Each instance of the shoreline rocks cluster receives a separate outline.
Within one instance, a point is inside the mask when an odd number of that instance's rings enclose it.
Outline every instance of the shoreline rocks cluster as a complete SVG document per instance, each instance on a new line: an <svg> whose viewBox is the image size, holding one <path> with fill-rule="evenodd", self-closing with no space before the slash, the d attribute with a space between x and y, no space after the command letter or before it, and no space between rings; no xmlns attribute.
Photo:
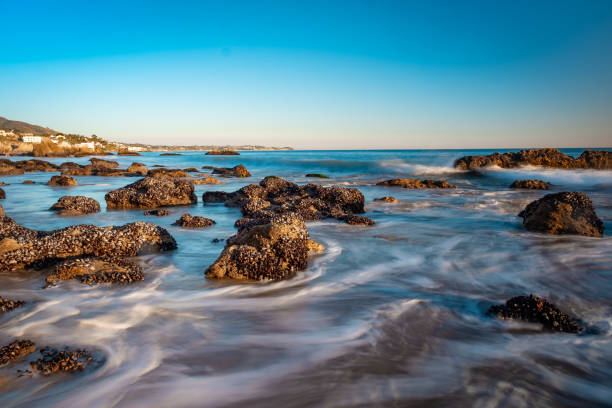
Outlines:
<svg viewBox="0 0 612 408"><path fill-rule="evenodd" d="M449 183L445 181L439 180L435 180L427 179L423 180L411 179L392 179L376 183L377 186L394 187L398 187L410 189L432 189L436 188L453 189L457 188L456 186Z"/></svg>
<svg viewBox="0 0 612 408"><path fill-rule="evenodd" d="M612 152L592 150L586 150L577 158L567 155L556 149L548 148L546 149L538 149L522 150L518 152L511 152L501 154L497 152L487 156L466 156L459 159L454 162L454 167L465 170L475 170L482 167L493 166L497 166L501 168L515 168L529 165L556 168L575 169L612 169Z"/></svg>

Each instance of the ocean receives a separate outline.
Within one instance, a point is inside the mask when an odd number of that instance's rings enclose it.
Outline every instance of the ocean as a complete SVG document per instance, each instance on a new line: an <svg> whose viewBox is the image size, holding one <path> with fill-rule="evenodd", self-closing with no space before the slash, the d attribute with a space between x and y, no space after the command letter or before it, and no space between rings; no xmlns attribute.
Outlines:
<svg viewBox="0 0 612 408"><path fill-rule="evenodd" d="M138 180L130 177L77 177L79 187L50 187L45 184L54 173L33 173L1 177L7 197L1 203L7 215L25 227L47 231L76 224L118 225L141 220L165 227L178 242L178 250L144 255L134 259L144 268L145 281L131 285L86 285L70 280L45 290L43 271L0 272L0 296L28 301L24 307L0 315L0 346L16 338L28 338L38 345L75 346L93 350L103 363L94 370L49 376L17 377L13 366L0 367L0 407L249 407L530 406L612 406L612 170L490 169L475 173L453 169L453 161L465 155L490 154L493 150L383 150L379 151L271 151L241 152L241 156L207 156L202 152L181 152L181 156L163 156L151 151L139 157L101 157L118 161L123 169L133 162L177 168L230 167L243 163L253 176L245 179L226 178L223 185L196 185L198 205L172 208L170 217L144 216L142 210L105 210L104 193ZM347 225L331 219L307 224L312 238L326 247L324 253L310 258L308 269L285 281L241 283L205 279L204 270L216 260L240 215L239 209L201 202L204 191L233 191L273 174L300 184L309 182L358 188L366 198L367 215L377 223L371 227ZM605 227L604 237L558 236L526 232L517 213L547 191L509 189L513 180L533 177L553 183L550 192L581 191L590 196ZM543 332L529 323L494 320L484 314L489 307L528 293L543 296L583 322L590 329L579 335ZM47 209L63 195L83 195L100 201L102 212L79 217L60 217ZM442 179L459 186L452 190L416 190L375 186L376 182L397 177ZM170 225L186 212L212 218L217 224L200 231ZM88 157L73 159L47 159L57 165L68 160L86 165ZM384 195L398 198L396 205L372 201ZM306 173L325 173L330 179L306 179ZM561 149L576 157L585 149ZM34 185L20 184L33 179Z"/></svg>

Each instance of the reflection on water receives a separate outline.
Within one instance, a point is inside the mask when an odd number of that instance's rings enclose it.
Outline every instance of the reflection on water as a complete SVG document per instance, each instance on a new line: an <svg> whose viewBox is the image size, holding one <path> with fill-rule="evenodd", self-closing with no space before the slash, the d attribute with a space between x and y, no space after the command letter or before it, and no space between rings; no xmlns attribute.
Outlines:
<svg viewBox="0 0 612 408"><path fill-rule="evenodd" d="M23 225L39 229L53 229L77 223L114 225L141 220L167 227L180 246L172 253L146 255L136 259L145 269L146 280L131 286L87 286L71 281L42 291L44 272L13 272L0 275L0 295L29 301L24 308L0 316L0 344L18 336L31 339L39 345L70 345L89 348L106 357L102 368L80 374L28 378L15 376L15 366L0 368L0 406L86 407L317 406L602 406L612 402L612 278L612 239L547 236L525 232L515 214L544 191L516 191L506 188L516 178L538 178L553 182L553 191L576 190L588 192L608 232L612 227L612 172L529 169L484 171L479 174L453 171L453 159L478 151L384 151L376 152L249 152L236 157L208 156L196 152L168 158L154 153L116 159L125 167L133 161L177 167L228 166L244 163L254 177L217 186L196 185L197 196L208 190L232 191L272 173L303 184L307 172L328 174L332 179L314 181L322 184L347 183L357 187L365 194L369 214L378 224L371 228L349 226L332 221L308 223L312 237L326 246L326 253L312 258L308 269L289 281L232 284L205 280L203 271L217 257L224 244L210 241L232 235L239 210L218 205L179 207L168 217L145 217L141 211L105 211L104 193L137 179L78 176L79 188L55 188L44 185L53 173L35 173L5 177L7 198L2 204L7 214ZM532 325L495 321L482 316L490 305L528 292L544 296L597 329L595 334L573 335L541 333ZM62 219L46 210L64 194L86 195L102 202L102 213ZM460 187L451 191L414 191L373 186L376 181L403 176L444 178ZM184 212L213 218L218 224L205 230L186 230L170 225ZM397 204L373 203L372 199L390 194L400 200ZM27 178L37 182L33 185L19 184Z"/></svg>

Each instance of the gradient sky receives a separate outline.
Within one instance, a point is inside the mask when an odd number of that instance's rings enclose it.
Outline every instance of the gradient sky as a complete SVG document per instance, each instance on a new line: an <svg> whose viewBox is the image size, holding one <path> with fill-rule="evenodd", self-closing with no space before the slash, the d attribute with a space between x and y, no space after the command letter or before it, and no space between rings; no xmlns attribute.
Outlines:
<svg viewBox="0 0 612 408"><path fill-rule="evenodd" d="M0 116L47 126L61 131L100 136L110 140L159 144L258 144L304 148L403 148L612 147L612 1L274 1L56 1L0 0Z"/></svg>

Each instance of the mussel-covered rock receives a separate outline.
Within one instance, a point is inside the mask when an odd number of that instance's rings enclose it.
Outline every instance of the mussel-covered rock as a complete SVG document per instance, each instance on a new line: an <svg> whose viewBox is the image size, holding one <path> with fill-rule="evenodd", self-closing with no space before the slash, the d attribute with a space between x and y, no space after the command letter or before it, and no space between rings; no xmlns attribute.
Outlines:
<svg viewBox="0 0 612 408"><path fill-rule="evenodd" d="M147 174L148 177L161 178L186 178L193 177L184 171L179 169L156 168L158 169L149 170Z"/></svg>
<svg viewBox="0 0 612 408"><path fill-rule="evenodd" d="M128 257L159 250L170 250L176 248L176 241L165 229L150 223L137 222L119 226L100 227L91 225L77 225L49 232L32 230L18 225L15 221L8 217L0 217L0 271L20 269L31 266L43 266L56 263L64 259L85 256L108 257Z"/></svg>
<svg viewBox="0 0 612 408"><path fill-rule="evenodd" d="M211 219L199 216L192 216L189 214L184 214L172 225L181 226L187 228L202 228L211 226L216 223Z"/></svg>
<svg viewBox="0 0 612 408"><path fill-rule="evenodd" d="M242 226L238 233L228 239L220 257L205 271L206 277L219 279L223 278L247 280L278 280L292 277L295 273L307 267L307 258L311 248L317 248L310 241L308 231L305 224L301 218L293 213L254 220Z"/></svg>
<svg viewBox="0 0 612 408"><path fill-rule="evenodd" d="M52 186L63 186L61 187L77 186L78 184L77 180L69 176L64 175L60 175L58 176L52 176L50 180L48 181L47 185Z"/></svg>
<svg viewBox="0 0 612 408"><path fill-rule="evenodd" d="M59 215L66 216L82 215L100 212L100 204L95 199L83 196L62 196L49 210L57 211Z"/></svg>
<svg viewBox="0 0 612 408"><path fill-rule="evenodd" d="M551 183L535 179L531 180L517 180L513 182L510 186L510 188L523 189L531 189L548 190L551 185Z"/></svg>
<svg viewBox="0 0 612 408"><path fill-rule="evenodd" d="M421 189L444 188L455 188L457 187L445 181L439 180L433 180L427 179L423 180L411 179L392 179L377 183L376 185L381 186L400 187L410 189Z"/></svg>
<svg viewBox="0 0 612 408"><path fill-rule="evenodd" d="M596 214L591 200L585 194L578 192L562 192L560 193L546 195L540 199L532 202L522 211L517 215L523 218L523 224L527 230L552 234L574 234L597 237L603 236L604 227L603 223Z"/></svg>
<svg viewBox="0 0 612 408"><path fill-rule="evenodd" d="M187 205L197 203L197 198L194 192L194 187L192 183L183 179L165 178L146 177L136 182L110 192L105 195L108 208L155 208L163 206Z"/></svg>
<svg viewBox="0 0 612 408"><path fill-rule="evenodd" d="M374 201L376 202L393 203L397 203L398 201L395 197L389 196L384 196L386 197L375 198Z"/></svg>
<svg viewBox="0 0 612 408"><path fill-rule="evenodd" d="M212 174L219 174L225 177L240 177L238 178L250 177L251 175L248 171L244 165L240 164L232 168L214 168Z"/></svg>
<svg viewBox="0 0 612 408"><path fill-rule="evenodd" d="M486 314L503 319L513 319L526 321L541 324L545 330L573 333L578 333L582 329L575 319L571 317L546 300L533 295L521 296L514 297L509 300L503 305L492 306Z"/></svg>
<svg viewBox="0 0 612 408"><path fill-rule="evenodd" d="M93 364L97 365L101 362L96 360L92 354L88 351L83 349L77 349L69 347L65 347L61 350L50 347L45 347L40 350L41 357L30 363L31 368L40 374L45 376L60 372L72 373L84 370Z"/></svg>
<svg viewBox="0 0 612 408"><path fill-rule="evenodd" d="M81 257L83 258L70 259L59 263L55 268L54 272L47 276L46 281L47 285L52 285L61 280L75 279L86 284L109 283L117 283L128 284L144 280L144 276L142 268L138 265L128 260L115 257Z"/></svg>
<svg viewBox="0 0 612 408"><path fill-rule="evenodd" d="M23 301L18 301L2 298L0 295L0 312L7 312L19 307L25 304L25 302Z"/></svg>
<svg viewBox="0 0 612 408"><path fill-rule="evenodd" d="M35 350L34 343L29 340L16 340L5 346L0 347L0 367L6 364L10 363L34 352Z"/></svg>
<svg viewBox="0 0 612 408"><path fill-rule="evenodd" d="M166 209L155 209L153 210L148 210L144 211L144 215L149 216L166 216L170 215L170 211Z"/></svg>
<svg viewBox="0 0 612 408"><path fill-rule="evenodd" d="M192 183L197 185L204 184L223 184L221 181L216 178L212 176L207 176L209 177L205 177L191 180Z"/></svg>
<svg viewBox="0 0 612 408"><path fill-rule="evenodd" d="M110 161L102 159L96 158L92 158L89 160L93 166L97 168L107 168L112 169L117 168L119 167L119 163L115 161Z"/></svg>

